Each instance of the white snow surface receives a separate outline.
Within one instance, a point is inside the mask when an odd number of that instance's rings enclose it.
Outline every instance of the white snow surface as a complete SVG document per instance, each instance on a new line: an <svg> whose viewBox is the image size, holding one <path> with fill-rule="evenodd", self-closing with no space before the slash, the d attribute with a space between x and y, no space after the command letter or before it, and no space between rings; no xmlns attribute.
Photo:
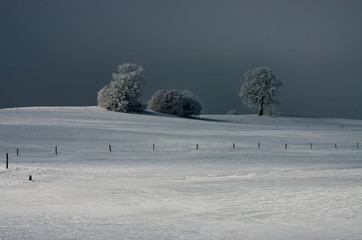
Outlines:
<svg viewBox="0 0 362 240"><path fill-rule="evenodd" d="M204 115L197 119L186 119L166 116L150 112L139 114L116 113L93 107L31 107L33 108L0 109L0 239L236 239L362 239L362 145L357 150L357 142L362 143L362 120L289 117L259 117L251 115ZM6 152L9 156L9 169L5 167ZM56 145L58 149L58 155L54 150Z"/></svg>

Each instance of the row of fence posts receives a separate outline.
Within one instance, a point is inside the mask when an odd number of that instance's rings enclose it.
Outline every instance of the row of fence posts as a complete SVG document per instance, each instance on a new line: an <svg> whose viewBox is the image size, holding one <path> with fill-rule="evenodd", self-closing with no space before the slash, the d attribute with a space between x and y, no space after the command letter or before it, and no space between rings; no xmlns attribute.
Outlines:
<svg viewBox="0 0 362 240"><path fill-rule="evenodd" d="M234 149L236 148L236 144L234 142L232 145L233 150ZM261 149L261 144L262 143L258 142L258 149ZM155 145L153 142L152 149L154 152L155 150ZM311 143L309 145L311 150L312 148L313 150L313 143ZM359 143L357 141L356 145L356 148L359 149ZM285 149L288 149L288 145L289 144L285 143ZM199 144L196 144L196 150L200 149L199 148ZM334 144L335 149L337 149L337 144ZM109 145L109 149L111 153L111 145Z"/></svg>
<svg viewBox="0 0 362 240"><path fill-rule="evenodd" d="M63 106L62 107L61 105L60 110L63 110ZM84 107L84 110L87 110L87 107ZM39 105L38 109L40 110L41 108ZM16 106L17 111L18 109L18 107ZM96 108L98 111L98 106Z"/></svg>
<svg viewBox="0 0 362 240"><path fill-rule="evenodd" d="M340 125L340 129L344 129L345 127L344 125ZM240 121L238 120L235 122L238 124L240 124ZM278 128L278 124L276 122L275 127ZM308 130L310 127L309 123L307 126ZM60 110L63 110L63 108L61 105ZM84 110L87 110L87 107L84 107ZM97 111L99 109L98 106L96 107ZM18 106L15 106L17 110L18 110ZM39 105L38 109L40 110L41 108ZM244 123L247 125L248 125L248 122ZM218 125L219 123L219 121L215 121L217 122ZM161 119L163 118L161 115ZM189 122L191 121L189 118Z"/></svg>
<svg viewBox="0 0 362 240"><path fill-rule="evenodd" d="M9 155L10 154L6 153L6 169L8 169L9 163ZM58 153L58 148L56 145L54 149L56 156ZM112 146L108 144L109 152L112 152ZM258 142L258 149L261 149L261 144L262 143ZM155 143L153 143L152 148L153 151L155 151ZM232 146L233 149L235 149L237 144L233 143ZM356 148L359 149L359 142L356 143ZM312 148L313 150L313 144L311 143L309 145L311 150ZM196 144L196 150L199 150L199 144ZM16 155L19 156L19 149L16 150ZM285 143L285 149L288 149L288 145L289 144ZM334 144L335 149L337 149L337 144Z"/></svg>

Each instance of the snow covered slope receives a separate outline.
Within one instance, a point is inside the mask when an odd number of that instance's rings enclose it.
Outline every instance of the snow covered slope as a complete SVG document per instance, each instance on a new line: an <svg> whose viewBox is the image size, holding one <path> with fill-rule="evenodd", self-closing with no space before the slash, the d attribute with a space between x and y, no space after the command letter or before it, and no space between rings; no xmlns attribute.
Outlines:
<svg viewBox="0 0 362 240"><path fill-rule="evenodd" d="M357 148L357 142L362 143L362 121L357 120L279 117L205 115L198 119L186 119L164 116L149 112L141 115L110 112L92 107L33 107L35 108L0 109L0 239L279 239L362 239L362 147ZM5 169L5 158L7 152L9 157L9 169ZM30 174L34 181L28 181Z"/></svg>

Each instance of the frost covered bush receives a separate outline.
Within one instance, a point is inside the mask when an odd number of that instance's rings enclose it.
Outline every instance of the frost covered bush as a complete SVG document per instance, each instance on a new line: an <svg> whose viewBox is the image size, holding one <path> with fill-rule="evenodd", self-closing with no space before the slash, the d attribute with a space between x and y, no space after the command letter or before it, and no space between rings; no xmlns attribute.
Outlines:
<svg viewBox="0 0 362 240"><path fill-rule="evenodd" d="M143 77L144 70L142 66L135 64L124 63L124 64L118 66L118 72L112 74L113 79L108 85L101 89L98 93L98 106L112 111L123 112L141 112L145 109L145 105L139 101L139 97L141 96L142 92L141 86L144 80L144 75Z"/></svg>
<svg viewBox="0 0 362 240"><path fill-rule="evenodd" d="M230 109L227 113L227 115L238 115L238 113L236 109Z"/></svg>
<svg viewBox="0 0 362 240"><path fill-rule="evenodd" d="M175 115L181 117L193 117L197 116L201 113L202 107L197 98L189 91L183 91L172 89L168 90L161 90L155 93L152 97L149 103L149 109L157 112L171 115Z"/></svg>
<svg viewBox="0 0 362 240"><path fill-rule="evenodd" d="M255 69L247 71L244 75L244 82L241 88L239 95L242 99L243 104L249 108L259 108L259 116L264 115L264 106L268 106L271 110L271 106L279 104L278 99L276 99L280 96L278 88L282 86L282 82L277 79L274 75L271 69L267 67L259 67Z"/></svg>

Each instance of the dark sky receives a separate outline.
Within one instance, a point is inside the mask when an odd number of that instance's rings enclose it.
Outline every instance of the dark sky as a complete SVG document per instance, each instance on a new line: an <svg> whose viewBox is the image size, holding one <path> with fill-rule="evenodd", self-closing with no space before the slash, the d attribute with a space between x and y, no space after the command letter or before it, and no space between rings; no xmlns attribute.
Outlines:
<svg viewBox="0 0 362 240"><path fill-rule="evenodd" d="M17 106L74 105L95 105L98 91L110 81L119 64L127 62L140 64L145 67L144 99L148 101L156 90L173 88L190 90L198 97L203 107L203 113L224 113L235 107L240 113L250 113L242 104L238 95L245 71L260 66L269 66L283 83L281 104L276 111L286 114L311 116L357 118L362 120L362 1L305 0L295 1L254 0L246 1L150 0L111 0L97 1L87 0L37 1L0 0L0 79L1 83L0 108Z"/></svg>

